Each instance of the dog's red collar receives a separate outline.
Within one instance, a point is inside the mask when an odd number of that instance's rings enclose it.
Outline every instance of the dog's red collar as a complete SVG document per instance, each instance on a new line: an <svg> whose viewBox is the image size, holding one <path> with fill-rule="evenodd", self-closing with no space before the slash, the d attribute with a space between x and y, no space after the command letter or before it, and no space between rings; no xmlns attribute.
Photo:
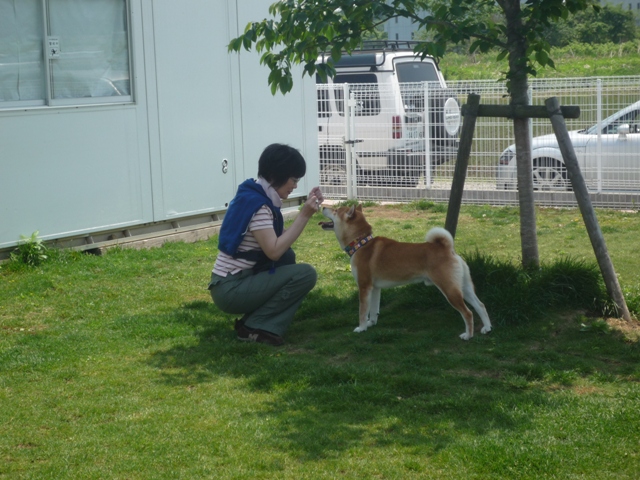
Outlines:
<svg viewBox="0 0 640 480"><path fill-rule="evenodd" d="M359 237L344 248L345 252L351 257L355 254L357 250L373 239L373 235L369 235L364 237Z"/></svg>

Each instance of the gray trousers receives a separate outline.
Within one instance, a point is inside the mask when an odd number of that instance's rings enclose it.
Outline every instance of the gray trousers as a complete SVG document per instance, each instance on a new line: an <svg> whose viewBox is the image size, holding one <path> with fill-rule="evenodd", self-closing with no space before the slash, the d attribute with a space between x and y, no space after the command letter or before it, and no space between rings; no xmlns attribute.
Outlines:
<svg viewBox="0 0 640 480"><path fill-rule="evenodd" d="M215 304L224 312L232 314L244 314L245 325L251 328L261 329L282 336L290 325L296 312L304 298L315 285L317 278L317 274L314 268L308 264L297 264L278 266L272 274L266 271L253 275L252 270L245 270L236 274L223 277L213 274L209 286L210 293Z"/></svg>

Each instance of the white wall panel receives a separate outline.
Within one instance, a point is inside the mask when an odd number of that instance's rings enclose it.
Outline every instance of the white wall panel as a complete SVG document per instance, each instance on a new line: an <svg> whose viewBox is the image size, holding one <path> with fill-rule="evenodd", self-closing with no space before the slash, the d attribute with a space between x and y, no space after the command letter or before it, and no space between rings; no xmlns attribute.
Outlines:
<svg viewBox="0 0 640 480"><path fill-rule="evenodd" d="M226 49L230 37L226 1L192 0L186 3L166 0L153 2L153 20L160 151L160 162L154 164L155 186L161 185L162 196L154 197L156 220L190 215L223 208L233 195L235 180L233 174L237 160L234 150L230 72L230 59ZM223 158L230 163L227 175L222 172Z"/></svg>
<svg viewBox="0 0 640 480"><path fill-rule="evenodd" d="M307 162L307 174L293 195L306 195L312 186L318 185L318 155L316 127L316 98L315 79L307 76L301 77L301 67L294 70L294 85L292 91L283 96L280 92L273 96L267 81L270 70L259 62L260 54L243 50L240 54L240 77L239 82L242 93L242 134L245 159L244 178L255 177L259 155L268 144L276 142L289 144L302 152ZM253 0L249 9L244 7L245 2L238 2L244 5L238 9L238 32L243 32L247 23L269 18L268 7L272 2L260 0Z"/></svg>
<svg viewBox="0 0 640 480"><path fill-rule="evenodd" d="M81 231L107 229L151 220L150 203L145 206L144 195L148 181L140 167L136 109L131 106L100 109L71 109L34 114L21 112L0 116L1 173L0 178L0 247L13 243L22 235L28 236L37 229L43 238L66 236Z"/></svg>
<svg viewBox="0 0 640 480"><path fill-rule="evenodd" d="M16 245L21 234L27 236L38 230L42 239L62 239L223 211L241 181L256 174L259 155L267 144L280 141L299 148L307 158L308 174L296 194L306 194L310 186L317 184L317 139L315 129L315 91L313 79L297 77L293 93L272 96L266 82L268 73L254 53L228 54L227 43L241 32L248 21L263 19L272 0L130 0L134 104L67 107L28 107L21 110L0 109L0 249ZM228 159L228 172L222 173L222 159Z"/></svg>

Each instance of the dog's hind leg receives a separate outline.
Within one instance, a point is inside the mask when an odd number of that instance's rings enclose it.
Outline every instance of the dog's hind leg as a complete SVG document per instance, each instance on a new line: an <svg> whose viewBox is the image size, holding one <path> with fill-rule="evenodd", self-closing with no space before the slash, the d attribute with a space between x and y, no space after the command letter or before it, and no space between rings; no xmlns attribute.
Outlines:
<svg viewBox="0 0 640 480"><path fill-rule="evenodd" d="M481 318L483 325L480 333L484 334L491 332L492 326L485 306L476 295L474 286L471 278L469 269L465 262L463 264L464 269L463 286L463 291L464 299L474 308Z"/></svg>
<svg viewBox="0 0 640 480"><path fill-rule="evenodd" d="M464 298L476 311L479 315L482 321L483 326L480 333L485 334L491 332L492 327L485 305L482 303L473 290L473 284L468 291L465 285L465 291Z"/></svg>
<svg viewBox="0 0 640 480"><path fill-rule="evenodd" d="M381 289L374 286L371 292L369 315L369 319L367 323L368 327L376 325L379 316L381 293Z"/></svg>
<svg viewBox="0 0 640 480"><path fill-rule="evenodd" d="M463 293L457 286L455 287L452 286L446 289L444 289L439 286L438 287L449 302L461 315L465 323L465 332L459 335L462 340L468 340L473 337L474 332L473 315L465 303Z"/></svg>
<svg viewBox="0 0 640 480"><path fill-rule="evenodd" d="M372 296L373 287L371 285L364 287L359 287L359 326L353 332L361 332L366 331L368 326L369 326L368 321Z"/></svg>

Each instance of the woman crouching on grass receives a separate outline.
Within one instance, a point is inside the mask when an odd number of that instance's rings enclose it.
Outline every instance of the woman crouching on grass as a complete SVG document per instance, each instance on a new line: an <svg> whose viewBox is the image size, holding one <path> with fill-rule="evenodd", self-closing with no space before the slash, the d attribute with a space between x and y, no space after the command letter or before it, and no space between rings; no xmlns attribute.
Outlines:
<svg viewBox="0 0 640 480"><path fill-rule="evenodd" d="M238 340L263 343L278 346L284 343L283 337L303 299L314 286L317 279L316 270L309 264L295 264L295 254L291 247L324 199L318 186L311 190L305 203L290 227L285 230L283 217L281 212L282 200L288 198L306 172L306 163L299 151L287 145L271 144L260 155L257 180L247 179L240 185L234 198L230 203L221 226L218 247L219 251L213 270L209 287L213 301L224 312L234 314L245 314L234 322Z"/></svg>

